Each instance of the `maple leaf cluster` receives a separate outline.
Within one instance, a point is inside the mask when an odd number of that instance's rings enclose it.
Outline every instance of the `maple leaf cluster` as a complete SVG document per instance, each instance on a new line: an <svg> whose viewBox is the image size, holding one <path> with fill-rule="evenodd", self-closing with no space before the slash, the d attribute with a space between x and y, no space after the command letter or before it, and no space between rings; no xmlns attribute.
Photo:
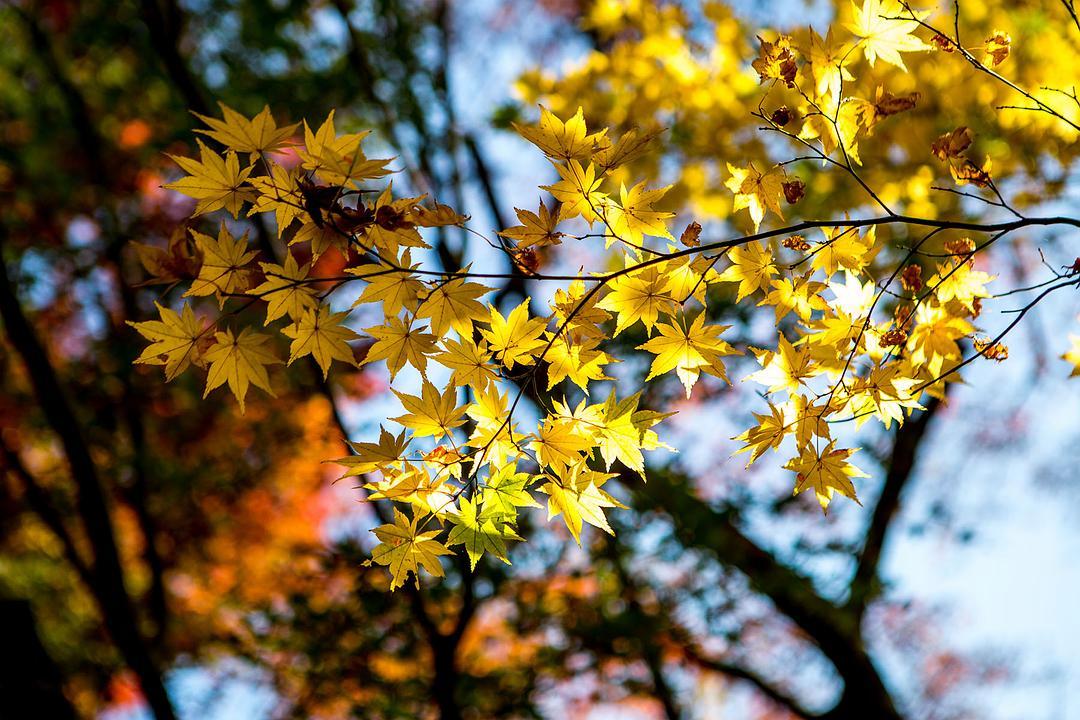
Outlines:
<svg viewBox="0 0 1080 720"><path fill-rule="evenodd" d="M950 224L897 216L817 221L761 232L770 214L784 222L782 201L796 207L809 189L780 163L760 171L753 162L727 164L735 214L747 210L754 234L709 242L697 220L685 220L679 241L668 230L675 214L661 207L670 188L625 182L629 165L649 152L657 132L589 130L581 108L564 120L542 106L539 122L514 129L547 157L558 177L535 209L516 209L519 225L501 229L487 245L510 261L512 272L501 275L439 265L429 229L465 225L470 218L425 196L397 197L388 176L392 159L371 159L362 148L367 132L338 134L332 112L320 126L277 125L267 108L251 120L223 105L223 119L200 117L209 128L198 131L223 147L220 152L198 142L199 159L175 157L185 176L166 186L194 198L193 218L218 211L271 218L287 250L281 259L222 221L215 236L191 229L194 252L171 260L163 250L141 249L144 265L163 282L196 265L181 309L159 305L160 319L133 324L151 342L136 362L163 365L167 381L195 366L207 369L205 393L227 385L243 410L251 385L273 394L273 366L311 357L325 379L335 363L356 367L383 365L403 412L374 439L350 443L352 455L337 460L348 477L359 477L369 500L393 503L393 517L376 529L371 561L389 568L392 589L423 571L442 576L442 558L461 546L473 566L486 554L509 564L508 544L519 540L520 512L545 500L549 519L559 517L579 544L585 524L612 533L605 511L622 506L609 484L624 471L646 478L646 452L669 449L656 429L669 414L646 408L641 392L623 393L608 371L619 358L615 340L630 329L646 338L634 351L649 364L645 383L674 373L688 399L705 374L716 389L729 382L728 363L758 364L744 379L762 387L763 410L738 438L751 461L785 447L795 493L811 492L825 510L837 494L859 502L854 481L864 476L836 429L876 419L886 430L920 408L923 394L943 398L945 383L958 381L967 340L985 357L1002 361L1009 352L998 340L976 339L976 321L993 277L975 265L978 242L952 235L941 253L918 255L920 247ZM767 87L802 88L800 106L759 116L771 127L856 176L860 144L881 121L916 108L920 94L877 91L872 100L843 97L842 86L853 79L857 49L872 70L877 60L905 71L904 54L933 50L916 34L925 15L888 0L867 0L842 28L799 48L787 36L763 41L754 67ZM776 342L762 349L728 336L731 327L713 320L717 298L772 308ZM957 181L992 187L989 168L966 159L972 133L963 127L932 144ZM611 262L607 271L547 276L542 259L557 245L589 242ZM555 285L546 308L530 298L511 308L497 307L495 280L511 279ZM901 259L883 251L877 228L896 224L931 230ZM315 262L328 251L340 254L345 266L332 276L317 275ZM240 313L256 302L265 310L262 328L239 327ZM1005 60L1011 40L1003 34L986 51L996 64ZM192 301L215 297L218 313L196 314ZM350 318L375 312L376 322L360 329ZM520 412L524 400L538 409L535 422ZM782 129L797 117L803 123L798 133ZM606 398L592 395L605 382Z"/></svg>

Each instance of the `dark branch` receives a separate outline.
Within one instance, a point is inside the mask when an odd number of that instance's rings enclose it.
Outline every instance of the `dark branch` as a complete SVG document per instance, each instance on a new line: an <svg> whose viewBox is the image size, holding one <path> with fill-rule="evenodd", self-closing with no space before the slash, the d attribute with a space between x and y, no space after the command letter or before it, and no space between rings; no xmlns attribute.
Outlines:
<svg viewBox="0 0 1080 720"><path fill-rule="evenodd" d="M94 580L91 567L81 555L73 537L67 528L60 513L56 508L47 492L24 464L16 452L6 444L0 434L0 469L5 469L18 479L23 488L25 500L30 508L61 543L66 558L88 588L93 588Z"/></svg>
<svg viewBox="0 0 1080 720"><path fill-rule="evenodd" d="M45 351L24 314L8 276L6 265L0 256L0 316L12 346L22 360L42 413L60 440L76 489L77 507L88 538L94 550L93 574L96 579L93 587L109 633L137 677L150 707L158 720L174 720L175 714L160 673L138 628L135 610L125 587L124 575L106 498L76 415ZM0 236L0 253L5 244Z"/></svg>
<svg viewBox="0 0 1080 720"><path fill-rule="evenodd" d="M860 707L866 712L865 717L899 720L900 716L878 672L864 649L857 618L818 594L809 579L781 563L770 553L756 544L733 525L728 517L704 504L691 491L686 478L672 474L654 473L647 484L629 482L626 486L634 488L634 500L638 510L664 512L670 519L676 536L685 547L698 549L712 555L718 561L743 573L753 589L766 597L810 638L835 667L845 683L844 694L834 712L841 713Z"/></svg>
<svg viewBox="0 0 1080 720"><path fill-rule="evenodd" d="M798 717L810 720L816 716L805 708L795 699L756 673L740 665L708 657L691 644L685 644L681 648L686 658L696 665L704 669L750 683L762 694L770 700Z"/></svg>
<svg viewBox="0 0 1080 720"><path fill-rule="evenodd" d="M927 403L925 411L897 428L896 436L886 477L869 525L853 579L850 586L848 606L855 615L861 616L867 605L881 590L878 574L878 568L892 522L900 506L901 496L912 474L917 460L919 449L931 421L941 405L937 398L933 398Z"/></svg>

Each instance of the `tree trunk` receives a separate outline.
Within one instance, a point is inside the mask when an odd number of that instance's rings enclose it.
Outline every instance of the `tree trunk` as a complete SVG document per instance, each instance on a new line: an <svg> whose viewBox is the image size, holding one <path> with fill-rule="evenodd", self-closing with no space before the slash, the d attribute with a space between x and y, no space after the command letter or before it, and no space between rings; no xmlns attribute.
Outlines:
<svg viewBox="0 0 1080 720"><path fill-rule="evenodd" d="M7 273L6 265L0 257L0 315L9 341L23 361L37 400L48 423L60 439L76 489L78 512L93 550L92 591L102 614L105 626L127 663L138 678L145 698L157 720L172 720L176 717L159 672L138 626L136 612L125 587L122 567L105 495L73 409L69 403L46 353L22 311ZM0 236L0 251L4 241Z"/></svg>
<svg viewBox="0 0 1080 720"><path fill-rule="evenodd" d="M11 720L29 720L33 718L48 718L52 720L77 720L77 713L63 692L63 678L60 670L46 651L37 632L30 604L22 599L0 599L0 634L4 639L0 656L0 695L3 706L0 715Z"/></svg>

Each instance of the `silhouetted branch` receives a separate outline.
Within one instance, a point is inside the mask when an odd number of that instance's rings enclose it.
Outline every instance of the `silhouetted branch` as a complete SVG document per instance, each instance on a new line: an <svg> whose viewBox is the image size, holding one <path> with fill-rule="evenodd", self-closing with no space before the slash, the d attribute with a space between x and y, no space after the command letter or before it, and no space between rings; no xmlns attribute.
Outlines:
<svg viewBox="0 0 1080 720"><path fill-rule="evenodd" d="M8 718L47 718L51 720L76 720L78 713L63 692L63 679L60 669L48 654L39 637L30 603L21 599L2 599L0 603L0 634L4 638L3 647L0 651L0 695L3 699L3 717Z"/></svg>
<svg viewBox="0 0 1080 720"><path fill-rule="evenodd" d="M158 720L173 720L175 715L160 673L138 628L135 610L125 587L124 576L106 499L78 421L48 357L23 312L7 273L6 263L0 257L0 314L10 343L22 360L43 415L60 440L76 489L77 508L95 556L92 570L95 581L93 587L109 633L138 679L149 706ZM0 236L0 253L3 249L4 238Z"/></svg>
<svg viewBox="0 0 1080 720"><path fill-rule="evenodd" d="M880 593L878 570L879 564L893 520L899 508L902 493L912 475L927 428L941 405L941 401L932 397L927 403L924 411L897 428L892 453L883 487L873 512L849 592L848 607L857 615L861 616L868 603Z"/></svg>
<svg viewBox="0 0 1080 720"><path fill-rule="evenodd" d="M8 446L0 435L0 469L5 469L17 478L23 488L24 496L28 506L57 538L63 547L65 556L86 586L93 591L94 579L91 568L81 555L73 537L66 527L60 514L56 509L47 492L24 464L16 451Z"/></svg>
<svg viewBox="0 0 1080 720"><path fill-rule="evenodd" d="M180 44L183 19L183 12L175 0L141 0L142 17L149 31L152 49L157 55L167 75L178 89L189 109L204 115L209 114L210 110L201 87L180 51Z"/></svg>
<svg viewBox="0 0 1080 720"><path fill-rule="evenodd" d="M686 658L701 668L752 684L760 693L775 703L798 717L810 720L817 716L806 709L794 698L779 689L756 673L740 665L711 658L707 656L691 644L687 644L680 647Z"/></svg>
<svg viewBox="0 0 1080 720"><path fill-rule="evenodd" d="M770 553L756 544L733 525L728 517L704 504L689 489L686 478L672 474L653 473L647 484L631 483L635 504L640 511L661 511L670 518L675 535L684 546L700 550L711 555L722 564L741 571L753 589L766 597L813 641L834 666L845 683L844 694L833 712L842 713L861 707L866 713L864 717L899 720L900 716L880 675L863 647L857 617L818 594L809 578L782 564Z"/></svg>

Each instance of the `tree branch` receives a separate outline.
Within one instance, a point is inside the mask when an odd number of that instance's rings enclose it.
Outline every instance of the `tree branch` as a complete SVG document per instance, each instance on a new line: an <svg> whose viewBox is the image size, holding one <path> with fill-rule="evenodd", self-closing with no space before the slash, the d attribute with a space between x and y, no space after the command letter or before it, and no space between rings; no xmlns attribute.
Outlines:
<svg viewBox="0 0 1080 720"><path fill-rule="evenodd" d="M25 599L0 599L0 632L4 638L3 649L0 653L0 694L3 698L4 717L19 718L49 718L53 720L76 720L78 715L74 707L64 694L61 670L48 654L37 631L31 606Z"/></svg>
<svg viewBox="0 0 1080 720"><path fill-rule="evenodd" d="M848 608L857 616L861 617L868 603L880 593L878 568L893 519L899 508L901 496L913 472L920 446L930 422L941 406L941 401L931 397L924 412L898 427L890 461L883 487L873 512L849 591Z"/></svg>
<svg viewBox="0 0 1080 720"><path fill-rule="evenodd" d="M874 717L883 720L900 720L900 716L878 672L864 649L857 620L853 615L818 595L809 579L781 563L770 553L756 544L736 528L725 515L710 508L692 494L686 478L675 474L658 472L651 475L648 483L628 482L625 486L632 488L635 504L640 511L659 511L669 516L676 536L684 546L697 548L710 554L723 564L735 568L744 574L753 589L770 599L777 609L803 630L835 667L845 682L844 692L834 712L837 718L860 707L866 712L861 717Z"/></svg>
<svg viewBox="0 0 1080 720"><path fill-rule="evenodd" d="M711 658L705 655L697 648L691 644L683 644L680 648L688 660L704 669L750 683L762 694L770 700L784 709L801 718L811 720L817 716L806 709L794 698L779 689L756 673L740 665Z"/></svg>
<svg viewBox="0 0 1080 720"><path fill-rule="evenodd" d="M628 627L636 629L639 641L641 659L649 670L655 694L668 720L679 720L681 712L673 691L664 674L661 646L654 637L661 632L664 627L672 625L666 614L661 618L656 617L641 605L638 584L623 560L623 546L615 535L603 538L605 553L612 564L626 597L626 609L623 614L629 616Z"/></svg>
<svg viewBox="0 0 1080 720"><path fill-rule="evenodd" d="M49 37L32 16L19 12L34 48L61 94L67 107L67 116L73 127L87 165L85 172L89 185L100 188L109 233L115 237L107 244L105 256L114 266L123 307L128 318L134 318L135 300L131 288L124 280L120 252L126 239L118 232L116 215L103 199L112 190L110 166L102 160L101 152L104 144L94 124L92 113L80 89L68 76ZM155 526L147 505L147 483L144 431L131 380L132 354L122 366L120 377L123 389L123 412L134 451L134 481L129 497L144 538L146 560L151 573L150 609L158 638L164 631L167 618L163 563L155 541Z"/></svg>
<svg viewBox="0 0 1080 720"><path fill-rule="evenodd" d="M51 501L47 492L23 463L17 453L5 443L0 434L0 459L3 463L1 467L9 472L19 480L24 490L26 501L30 508L57 538L63 547L65 556L86 586L93 591L94 579L91 567L80 553L73 537L64 524L63 519Z"/></svg>
<svg viewBox="0 0 1080 720"><path fill-rule="evenodd" d="M23 362L42 412L61 442L77 491L77 507L94 552L93 574L96 579L94 589L108 629L114 641L138 678L147 701L157 720L174 720L175 714L160 673L137 626L135 610L125 586L124 576L106 499L78 421L47 355L22 311L7 273L6 264L0 256L0 313L8 338ZM0 235L0 253L5 239Z"/></svg>
<svg viewBox="0 0 1080 720"><path fill-rule="evenodd" d="M189 109L204 115L209 114L209 108L199 82L195 78L180 51L180 39L183 14L175 0L164 0L164 10L157 0L142 0L142 16L150 34L152 48L161 62L168 76L179 90Z"/></svg>

